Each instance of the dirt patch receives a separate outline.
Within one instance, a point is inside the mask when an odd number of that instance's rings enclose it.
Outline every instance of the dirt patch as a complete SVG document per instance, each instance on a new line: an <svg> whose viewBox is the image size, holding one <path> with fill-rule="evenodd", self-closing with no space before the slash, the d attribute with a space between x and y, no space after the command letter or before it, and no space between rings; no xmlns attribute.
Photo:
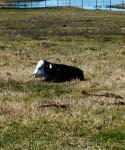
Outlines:
<svg viewBox="0 0 125 150"><path fill-rule="evenodd" d="M70 106L65 104L53 103L54 102L47 104L43 104L40 106L38 107L41 108L53 107L60 108L68 108Z"/></svg>
<svg viewBox="0 0 125 150"><path fill-rule="evenodd" d="M87 93L87 92L83 90L82 93L82 94L90 96L96 96L103 97L101 96L108 98L110 97L119 99L123 99L123 97L119 95L113 94L115 93L111 93L97 94L93 94Z"/></svg>

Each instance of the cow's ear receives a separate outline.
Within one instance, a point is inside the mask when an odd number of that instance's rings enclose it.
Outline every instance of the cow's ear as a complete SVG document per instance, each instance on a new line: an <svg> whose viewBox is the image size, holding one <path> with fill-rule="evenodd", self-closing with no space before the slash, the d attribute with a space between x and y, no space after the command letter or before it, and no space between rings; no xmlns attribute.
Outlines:
<svg viewBox="0 0 125 150"><path fill-rule="evenodd" d="M49 68L52 69L52 64L49 64Z"/></svg>

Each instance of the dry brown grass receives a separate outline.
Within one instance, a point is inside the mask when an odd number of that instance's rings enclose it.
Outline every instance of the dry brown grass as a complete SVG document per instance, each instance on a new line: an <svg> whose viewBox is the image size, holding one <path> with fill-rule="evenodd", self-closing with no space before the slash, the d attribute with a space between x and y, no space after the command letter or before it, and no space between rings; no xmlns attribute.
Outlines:
<svg viewBox="0 0 125 150"><path fill-rule="evenodd" d="M1 19L0 36L0 130L1 134L0 145L1 149L48 149L68 149L124 149L125 136L124 127L125 127L124 123L125 119L124 115L125 93L125 45L124 47L125 39L125 29L124 25L125 21L123 12L87 11L81 9L69 8L59 8L57 9L31 10L0 10ZM32 74L39 59L43 59L57 63L64 63L81 68L84 72L86 80L82 82L75 80L71 82L59 83L47 83L41 82L41 79L34 78ZM63 105L68 107L58 107ZM66 27L62 26L65 24L67 25ZM107 92L109 96L105 96ZM121 96L121 98L116 96Z"/></svg>

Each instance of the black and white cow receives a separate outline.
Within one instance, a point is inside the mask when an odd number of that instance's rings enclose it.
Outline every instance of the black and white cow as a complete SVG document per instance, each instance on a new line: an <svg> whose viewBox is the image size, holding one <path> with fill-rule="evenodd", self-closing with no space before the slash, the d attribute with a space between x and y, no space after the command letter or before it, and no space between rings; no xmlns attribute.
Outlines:
<svg viewBox="0 0 125 150"><path fill-rule="evenodd" d="M82 81L84 80L84 76L83 71L78 68L70 66L63 64L56 64L52 63L42 60L40 60L37 65L35 71L33 72L33 76L38 77L43 77L45 78L45 82L46 81L61 82L70 81L73 79L80 79Z"/></svg>

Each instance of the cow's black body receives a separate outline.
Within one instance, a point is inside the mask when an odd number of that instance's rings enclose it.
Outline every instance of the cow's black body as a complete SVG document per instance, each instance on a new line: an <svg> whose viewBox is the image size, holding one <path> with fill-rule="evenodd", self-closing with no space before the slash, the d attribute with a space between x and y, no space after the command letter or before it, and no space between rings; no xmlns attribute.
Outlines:
<svg viewBox="0 0 125 150"><path fill-rule="evenodd" d="M73 79L80 79L82 82L84 79L83 71L78 68L62 64L55 64L45 61L44 62L44 69L45 73L47 76L45 79L45 81L51 81L58 82L71 81ZM51 64L51 68L50 66Z"/></svg>

